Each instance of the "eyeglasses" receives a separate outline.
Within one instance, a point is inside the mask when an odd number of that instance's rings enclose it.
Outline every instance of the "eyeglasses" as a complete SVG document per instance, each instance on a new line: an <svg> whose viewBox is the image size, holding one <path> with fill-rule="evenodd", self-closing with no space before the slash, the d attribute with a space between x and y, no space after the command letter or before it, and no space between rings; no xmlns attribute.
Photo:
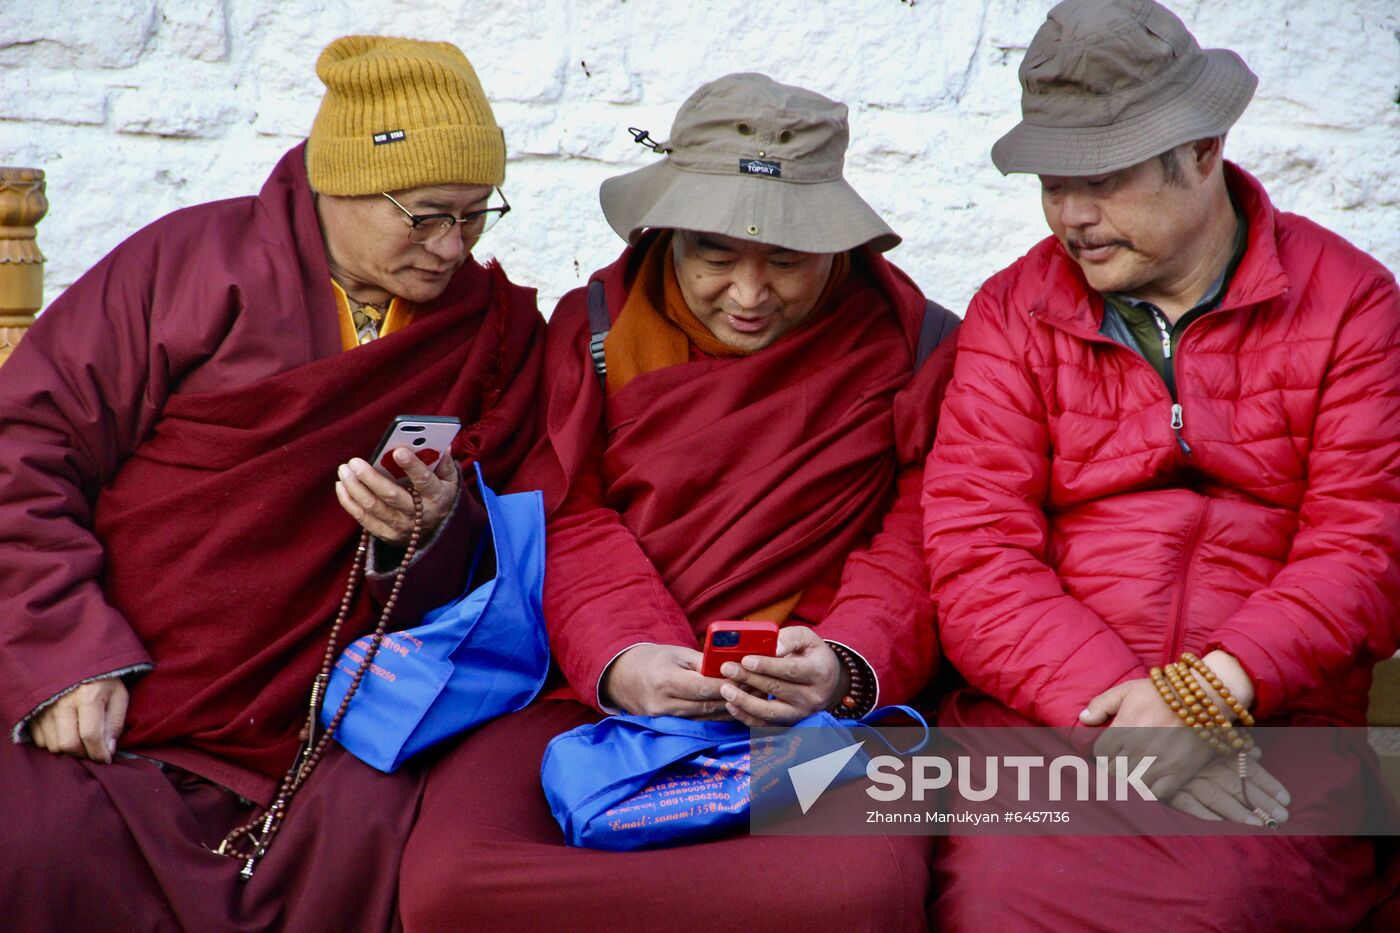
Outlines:
<svg viewBox="0 0 1400 933"><path fill-rule="evenodd" d="M460 217L448 213L412 214L388 193L381 193L402 212L410 227L409 241L418 245L432 243L460 225L462 235L469 243L473 243L510 211L511 207L498 187L494 189L494 200L499 201L483 209L471 211Z"/></svg>

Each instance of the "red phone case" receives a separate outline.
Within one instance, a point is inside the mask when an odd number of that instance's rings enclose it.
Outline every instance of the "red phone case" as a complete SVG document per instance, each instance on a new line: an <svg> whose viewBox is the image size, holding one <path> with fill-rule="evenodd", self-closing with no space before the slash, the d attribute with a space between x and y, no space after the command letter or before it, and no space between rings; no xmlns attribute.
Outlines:
<svg viewBox="0 0 1400 933"><path fill-rule="evenodd" d="M715 621L708 625L702 659L701 674L707 677L720 677L720 666L729 661L738 662L747 655L775 656L777 647L778 625L772 621L740 620L736 621Z"/></svg>

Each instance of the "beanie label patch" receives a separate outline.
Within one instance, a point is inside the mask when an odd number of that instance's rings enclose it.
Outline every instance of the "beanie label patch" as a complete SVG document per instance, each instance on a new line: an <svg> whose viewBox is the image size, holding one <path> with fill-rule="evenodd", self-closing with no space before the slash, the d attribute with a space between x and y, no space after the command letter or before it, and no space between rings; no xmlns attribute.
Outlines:
<svg viewBox="0 0 1400 933"><path fill-rule="evenodd" d="M375 146L382 145L406 140L406 134L404 129L397 129L396 130L386 131L373 134L372 139Z"/></svg>
<svg viewBox="0 0 1400 933"><path fill-rule="evenodd" d="M779 162L754 158L752 159L740 159L739 164L739 170L741 174L761 175L781 178L781 166Z"/></svg>

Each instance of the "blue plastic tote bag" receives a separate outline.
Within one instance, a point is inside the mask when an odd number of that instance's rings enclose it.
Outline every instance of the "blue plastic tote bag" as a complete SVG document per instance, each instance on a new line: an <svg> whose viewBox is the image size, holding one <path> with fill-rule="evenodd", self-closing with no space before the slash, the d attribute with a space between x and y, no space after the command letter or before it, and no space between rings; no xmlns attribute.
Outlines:
<svg viewBox="0 0 1400 933"><path fill-rule="evenodd" d="M544 571L544 513L540 491L495 496L476 467L477 484L486 510L496 562L496 576L448 604L428 612L418 627L386 634L339 726L335 737L348 751L378 770L392 772L416 752L495 717L523 708L535 697L544 682L550 659L541 606ZM370 643L366 636L347 647L333 670L320 715L323 727L332 719ZM484 536L473 560L473 577L485 546Z"/></svg>
<svg viewBox="0 0 1400 933"><path fill-rule="evenodd" d="M746 824L750 810L751 736L748 727L736 722L701 721L682 718L617 715L557 735L546 748L541 770L544 793L570 846L626 851L686 844L729 833ZM864 726L900 711L909 715L928 730L923 717L910 707L892 706L874 711L859 722L838 720L827 712L813 714L780 735L790 740L789 753L779 756L788 767L854 744L853 730L878 735ZM864 774L868 756L861 750L850 759L832 783L843 783ZM904 751L911 754L924 744Z"/></svg>

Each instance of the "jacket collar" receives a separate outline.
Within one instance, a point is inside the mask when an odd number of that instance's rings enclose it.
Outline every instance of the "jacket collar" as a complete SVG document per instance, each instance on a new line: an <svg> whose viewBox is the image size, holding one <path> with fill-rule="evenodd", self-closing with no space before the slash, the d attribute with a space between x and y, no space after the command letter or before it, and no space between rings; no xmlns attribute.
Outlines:
<svg viewBox="0 0 1400 933"><path fill-rule="evenodd" d="M1275 225L1276 211L1260 182L1235 164L1226 161L1225 176L1228 189L1246 221L1248 233L1247 249L1215 313L1270 300L1283 293L1290 283L1278 256ZM1021 280L1022 297L1034 316L1054 326L1086 336L1099 334L1105 308L1102 296L1088 285L1079 266L1052 235L1042 241L1026 258L1044 263L1044 274L1024 276Z"/></svg>

